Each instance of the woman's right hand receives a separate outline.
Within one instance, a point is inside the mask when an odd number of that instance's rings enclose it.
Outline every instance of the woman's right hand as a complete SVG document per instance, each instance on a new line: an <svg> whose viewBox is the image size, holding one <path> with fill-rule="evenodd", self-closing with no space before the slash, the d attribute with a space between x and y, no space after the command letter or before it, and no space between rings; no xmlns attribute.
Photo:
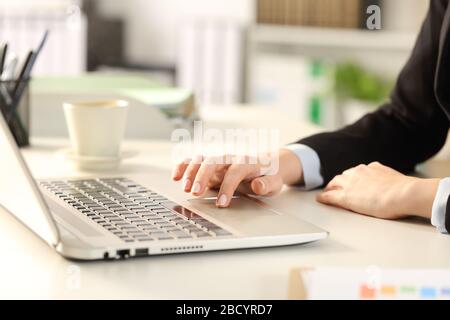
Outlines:
<svg viewBox="0 0 450 320"><path fill-rule="evenodd" d="M196 196L202 196L208 188L213 189L219 189L216 205L219 207L228 207L236 190L248 194L253 194L263 196L269 196L274 195L281 191L284 184L293 184L300 183L302 179L302 167L298 158L292 151L285 149L281 149L278 156L278 168L269 175L265 174L267 167L248 157L213 157L209 158L197 157L183 162L175 166L173 170L172 177L174 181L178 181L183 180L183 190L191 193ZM217 161L226 158L232 161Z"/></svg>

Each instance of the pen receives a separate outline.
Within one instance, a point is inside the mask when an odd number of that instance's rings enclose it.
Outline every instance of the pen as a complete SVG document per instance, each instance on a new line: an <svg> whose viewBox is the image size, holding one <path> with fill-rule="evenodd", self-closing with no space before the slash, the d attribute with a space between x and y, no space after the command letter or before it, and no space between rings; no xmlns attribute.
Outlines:
<svg viewBox="0 0 450 320"><path fill-rule="evenodd" d="M15 110L26 87L27 81L32 69L33 65L33 60L34 52L30 51L27 56L18 78L12 94L12 101L10 105L10 109L6 117L8 123L15 112Z"/></svg>
<svg viewBox="0 0 450 320"><path fill-rule="evenodd" d="M5 65L7 54L8 48L8 44L4 43L1 48L0 51L0 93L3 99L4 105L5 106L7 106L11 104L11 98L7 89L4 83L1 83L5 74Z"/></svg>
<svg viewBox="0 0 450 320"><path fill-rule="evenodd" d="M10 106L12 102L11 96L10 95L4 83L0 83L0 95L2 96L4 103L5 101L6 106Z"/></svg>
<svg viewBox="0 0 450 320"><path fill-rule="evenodd" d="M2 46L0 53L0 77L3 74L4 68L5 63L7 54L8 46L7 42L6 44L5 42Z"/></svg>
<svg viewBox="0 0 450 320"><path fill-rule="evenodd" d="M30 78L33 67L38 57L44 46L49 34L48 30L46 30L42 39L36 51L30 51L24 64L21 71L12 95L12 102L9 114L7 116L7 121L11 119L17 108L24 91Z"/></svg>
<svg viewBox="0 0 450 320"><path fill-rule="evenodd" d="M13 56L13 58L11 58L9 62L4 69L3 73L0 78L0 80L5 81L9 81L14 79L15 72L18 61L17 56Z"/></svg>

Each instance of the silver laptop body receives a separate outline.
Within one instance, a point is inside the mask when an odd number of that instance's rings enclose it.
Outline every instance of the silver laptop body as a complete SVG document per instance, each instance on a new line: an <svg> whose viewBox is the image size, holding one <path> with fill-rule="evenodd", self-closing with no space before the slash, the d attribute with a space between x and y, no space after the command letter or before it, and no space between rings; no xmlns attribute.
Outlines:
<svg viewBox="0 0 450 320"><path fill-rule="evenodd" d="M3 117L0 115L0 204L19 220L62 255L68 258L84 260L115 259L142 256L189 252L291 245L310 242L325 238L328 232L294 217L275 211L259 200L244 196L234 199L233 206L228 209L219 209L214 206L214 201L186 201L181 205L164 196L145 181L134 182L127 177L118 177L79 179L59 179L44 181L36 181L32 176L15 142Z"/></svg>

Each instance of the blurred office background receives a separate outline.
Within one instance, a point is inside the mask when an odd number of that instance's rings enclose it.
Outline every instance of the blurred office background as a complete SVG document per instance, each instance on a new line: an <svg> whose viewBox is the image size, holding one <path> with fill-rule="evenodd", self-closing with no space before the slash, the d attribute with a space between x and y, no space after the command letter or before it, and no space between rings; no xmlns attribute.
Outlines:
<svg viewBox="0 0 450 320"><path fill-rule="evenodd" d="M36 44L45 29L51 29L50 38L34 72L33 77L40 81L33 89L36 95L44 95L53 87L58 87L58 95L81 84L69 81L87 74L112 79L108 85L125 88L149 107L162 109L160 119L188 115L194 105L199 110L213 110L224 115L231 106L249 106L277 111L300 121L312 123L331 129L344 125L375 109L387 98L396 76L408 57L428 6L427 0L226 0L15 0L0 0L0 40L9 42L12 50L20 57ZM50 134L64 129L56 124L42 100L33 112L36 134ZM367 7L374 4L381 8L381 30L366 30ZM103 83L93 82L92 77L82 83L102 93ZM161 91L146 94L142 91L146 84ZM159 133L160 129L147 132L133 132L136 137ZM173 111L169 105L171 96L174 101ZM178 91L163 91L175 87ZM177 110L183 104L184 111Z"/></svg>

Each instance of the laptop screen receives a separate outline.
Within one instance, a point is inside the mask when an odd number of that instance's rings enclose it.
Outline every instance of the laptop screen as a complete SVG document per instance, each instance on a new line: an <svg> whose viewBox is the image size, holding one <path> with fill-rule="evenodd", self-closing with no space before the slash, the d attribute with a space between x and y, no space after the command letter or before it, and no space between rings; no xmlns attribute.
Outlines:
<svg viewBox="0 0 450 320"><path fill-rule="evenodd" d="M6 209L29 228L51 245L56 245L59 241L59 235L57 227L27 166L20 152L1 112L0 113L0 210Z"/></svg>

